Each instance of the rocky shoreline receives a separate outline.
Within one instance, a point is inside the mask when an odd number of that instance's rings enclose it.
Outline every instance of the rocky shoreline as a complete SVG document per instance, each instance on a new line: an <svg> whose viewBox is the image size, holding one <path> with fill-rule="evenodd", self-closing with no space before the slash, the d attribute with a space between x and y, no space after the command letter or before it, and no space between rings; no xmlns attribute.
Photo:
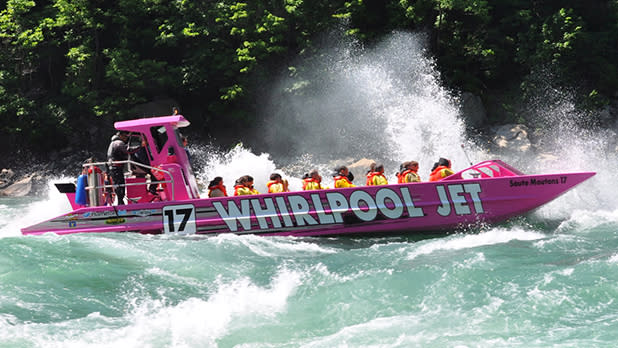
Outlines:
<svg viewBox="0 0 618 348"><path fill-rule="evenodd" d="M29 154L18 154L11 162L10 166L6 168L0 168L0 197L42 196L47 192L49 179L63 177L76 178L80 172L79 164L91 157L102 158L100 153L96 154L86 151L74 151L70 148L59 152L53 153L47 158L37 158ZM528 126L521 124L507 124L491 128L485 137L492 153L502 154L507 153L527 153L534 152L535 144L531 141ZM29 163L24 163L23 158L29 158Z"/></svg>

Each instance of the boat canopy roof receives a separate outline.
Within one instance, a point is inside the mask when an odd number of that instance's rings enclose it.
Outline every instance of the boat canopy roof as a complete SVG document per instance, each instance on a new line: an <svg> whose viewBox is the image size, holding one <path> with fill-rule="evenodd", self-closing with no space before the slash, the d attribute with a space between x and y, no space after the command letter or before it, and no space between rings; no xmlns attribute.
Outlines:
<svg viewBox="0 0 618 348"><path fill-rule="evenodd" d="M160 126L164 125L169 124L178 128L183 127L190 125L190 122L181 115L173 115L171 116L164 116L147 118L123 121L115 122L114 125L115 129L119 130L139 132L146 128L156 126Z"/></svg>

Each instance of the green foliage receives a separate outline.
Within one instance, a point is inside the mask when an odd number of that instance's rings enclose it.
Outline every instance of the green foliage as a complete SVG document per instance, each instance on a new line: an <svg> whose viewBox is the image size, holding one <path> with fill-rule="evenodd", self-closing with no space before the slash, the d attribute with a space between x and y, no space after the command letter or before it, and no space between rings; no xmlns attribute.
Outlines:
<svg viewBox="0 0 618 348"><path fill-rule="evenodd" d="M429 47L448 86L486 96L502 89L512 95L520 86L524 90L535 83L528 78L537 70L550 69L562 83L581 86L581 104L587 108L605 105L618 89L618 1L587 2L579 0L536 2L520 0L491 1L487 0L222 0L215 1L105 0L8 0L0 12L0 112L2 132L13 140L49 148L64 146L63 137L93 119L106 118L110 120L135 116L128 113L137 105L163 97L175 98L187 110L191 110L193 124L226 127L235 123L252 124L261 84L275 71L299 69L290 65L295 57L312 54L316 48L315 40L323 33L341 28L364 44L369 44L394 30L424 31L429 35ZM497 98L495 103L505 110L513 110L507 101Z"/></svg>

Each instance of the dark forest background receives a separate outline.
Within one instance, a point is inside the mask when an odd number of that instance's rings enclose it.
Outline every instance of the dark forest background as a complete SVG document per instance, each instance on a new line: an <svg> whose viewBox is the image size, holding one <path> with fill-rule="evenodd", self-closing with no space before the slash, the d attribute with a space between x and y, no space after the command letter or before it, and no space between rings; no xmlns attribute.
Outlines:
<svg viewBox="0 0 618 348"><path fill-rule="evenodd" d="M572 87L577 107L583 110L597 110L610 107L618 97L618 0L529 0L253 0L249 1L173 0L8 0L0 6L0 144L4 153L16 153L15 148L40 153L47 153L69 147L93 147L108 139L113 121L150 115L148 109L180 107L181 113L190 116L193 131L205 136L212 133L234 135L258 122L261 91L273 75L286 71L292 74L303 66L293 66L298 59L318 53L318 41L323 34L338 28L362 45L369 46L395 30L426 33L429 49L446 88L480 96L487 108L489 124L518 121L517 107L535 88L540 70L552 76L553 84Z"/></svg>

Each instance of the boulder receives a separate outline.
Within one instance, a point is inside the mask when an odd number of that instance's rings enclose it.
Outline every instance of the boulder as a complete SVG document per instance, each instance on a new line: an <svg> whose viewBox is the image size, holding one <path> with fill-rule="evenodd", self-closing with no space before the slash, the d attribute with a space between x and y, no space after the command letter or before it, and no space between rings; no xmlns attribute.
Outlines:
<svg viewBox="0 0 618 348"><path fill-rule="evenodd" d="M0 170L0 188L3 188L8 186L12 181L15 176L15 173L10 169L5 169L7 168Z"/></svg>
<svg viewBox="0 0 618 348"><path fill-rule="evenodd" d="M1 190L0 191L0 196L17 197L21 197L29 195L32 193L32 175L29 175Z"/></svg>
<svg viewBox="0 0 618 348"><path fill-rule="evenodd" d="M528 136L529 129L523 124L507 124L493 128L492 129L494 134L492 142L500 151L507 152L522 152L526 153L532 150L531 143Z"/></svg>
<svg viewBox="0 0 618 348"><path fill-rule="evenodd" d="M360 173L365 173L369 168L371 164L375 162L375 161L370 159L364 158L361 159L347 166L350 171L352 171Z"/></svg>

